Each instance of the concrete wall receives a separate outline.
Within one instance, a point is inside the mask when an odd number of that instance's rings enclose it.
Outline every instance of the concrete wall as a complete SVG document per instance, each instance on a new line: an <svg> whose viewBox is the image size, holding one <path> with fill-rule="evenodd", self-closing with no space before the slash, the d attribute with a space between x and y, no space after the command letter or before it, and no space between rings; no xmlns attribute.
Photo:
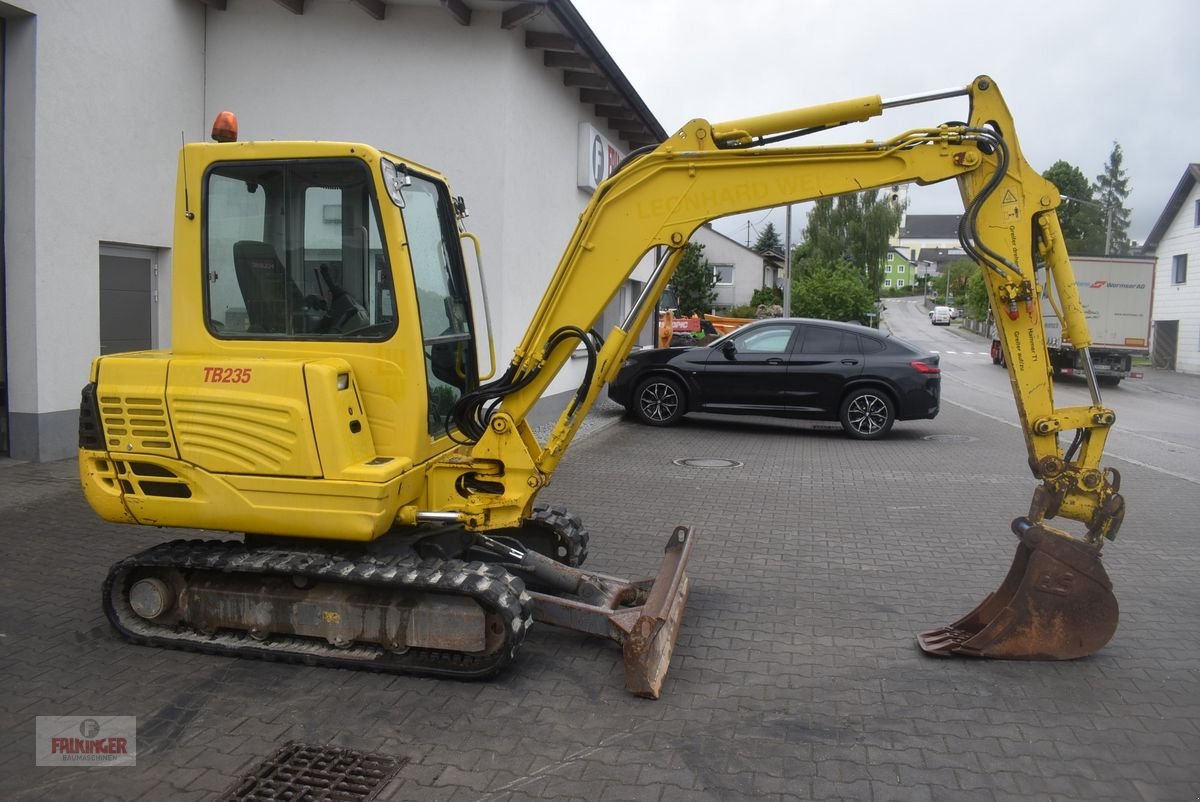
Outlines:
<svg viewBox="0 0 1200 802"><path fill-rule="evenodd" d="M1200 227L1196 226L1196 204L1200 197L1200 184L1194 184L1180 210L1163 235L1155 251L1156 260L1153 320L1179 320L1177 346L1176 371L1200 375ZM1187 253L1188 261L1187 282L1182 284L1173 283L1173 256Z"/></svg>
<svg viewBox="0 0 1200 802"><path fill-rule="evenodd" d="M87 379L89 362L99 351L98 271L101 242L170 248L175 155L182 135L197 137L202 125L204 10L199 3L132 0L27 0L14 4L30 16L8 16L5 82L5 166L8 375L12 457L24 459L54 459L74 454L79 391ZM160 252L160 279L169 280L169 250ZM159 318L159 331L169 332L169 319Z"/></svg>

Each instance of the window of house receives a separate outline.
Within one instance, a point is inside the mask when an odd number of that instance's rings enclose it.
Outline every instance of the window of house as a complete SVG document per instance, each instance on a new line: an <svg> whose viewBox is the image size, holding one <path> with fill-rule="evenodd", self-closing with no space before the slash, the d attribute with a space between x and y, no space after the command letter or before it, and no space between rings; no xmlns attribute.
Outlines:
<svg viewBox="0 0 1200 802"><path fill-rule="evenodd" d="M883 284L885 288L889 288L892 287L892 280L890 279L884 279L884 280Z"/></svg>
<svg viewBox="0 0 1200 802"><path fill-rule="evenodd" d="M905 273L906 271L906 266L904 263L900 263L902 264L897 265L897 272L900 273Z"/></svg>
<svg viewBox="0 0 1200 802"><path fill-rule="evenodd" d="M884 272L887 273L891 273L892 271L892 266L889 261L889 263L885 264L884 268Z"/></svg>
<svg viewBox="0 0 1200 802"><path fill-rule="evenodd" d="M734 269L732 264L711 264L711 266L717 285L733 285L733 271Z"/></svg>
<svg viewBox="0 0 1200 802"><path fill-rule="evenodd" d="M1187 254L1180 254L1173 257L1173 284L1184 284L1187 280Z"/></svg>
<svg viewBox="0 0 1200 802"><path fill-rule="evenodd" d="M1194 225L1200 228L1200 199L1195 200L1194 221Z"/></svg>
<svg viewBox="0 0 1200 802"><path fill-rule="evenodd" d="M905 280L902 278L897 278L895 286L898 288L903 288L905 285Z"/></svg>

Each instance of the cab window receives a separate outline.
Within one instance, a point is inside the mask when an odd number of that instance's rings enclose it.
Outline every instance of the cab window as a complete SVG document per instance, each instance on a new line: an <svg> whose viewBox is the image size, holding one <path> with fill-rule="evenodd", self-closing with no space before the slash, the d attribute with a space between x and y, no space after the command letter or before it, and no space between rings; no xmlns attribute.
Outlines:
<svg viewBox="0 0 1200 802"><path fill-rule="evenodd" d="M458 232L449 197L444 185L408 171L400 191L406 241L417 297L425 357L428 394L428 424L431 435L439 436L451 428L448 414L462 394L477 385L477 373L468 288L458 249Z"/></svg>
<svg viewBox="0 0 1200 802"><path fill-rule="evenodd" d="M369 168L357 159L225 163L213 166L206 175L204 193L204 222L205 300L208 325L213 334L221 338L318 340L322 339L379 340L393 334L396 323L393 289Z"/></svg>

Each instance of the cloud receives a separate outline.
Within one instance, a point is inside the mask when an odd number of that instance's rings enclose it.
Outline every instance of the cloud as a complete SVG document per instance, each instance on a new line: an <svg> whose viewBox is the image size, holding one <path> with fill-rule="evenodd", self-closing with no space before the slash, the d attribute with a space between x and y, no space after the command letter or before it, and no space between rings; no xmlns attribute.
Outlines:
<svg viewBox="0 0 1200 802"><path fill-rule="evenodd" d="M1138 241L1146 236L1188 163L1200 160L1200 53L1193 42L1200 27L1200 4L1184 0L1131 3L1126 0L1066 0L980 4L950 4L920 0L884 5L864 0L755 0L738 3L673 0L572 0L665 129L672 132L693 117L720 120L876 93L886 98L969 83L979 73L995 78L1011 107L1026 158L1040 171L1063 158L1092 179L1101 172L1115 140L1121 143L1130 184L1131 234ZM858 141L966 116L964 100L897 111L865 125L840 129L831 141ZM911 210L920 214L960 212L956 191L924 189L914 192Z"/></svg>

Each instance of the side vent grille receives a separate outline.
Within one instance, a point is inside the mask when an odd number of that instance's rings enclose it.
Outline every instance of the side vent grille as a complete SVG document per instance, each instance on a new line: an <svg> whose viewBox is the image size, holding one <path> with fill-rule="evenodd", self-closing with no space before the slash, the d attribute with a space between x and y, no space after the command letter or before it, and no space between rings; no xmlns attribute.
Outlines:
<svg viewBox="0 0 1200 802"><path fill-rule="evenodd" d="M186 481L164 466L147 462L117 460L112 461L115 468L115 479L127 495L185 499L193 497L192 491Z"/></svg>
<svg viewBox="0 0 1200 802"><path fill-rule="evenodd" d="M111 451L133 451L141 453L157 453L165 455L174 455L175 447L163 399L151 397L106 395L99 398L99 409L107 448Z"/></svg>

